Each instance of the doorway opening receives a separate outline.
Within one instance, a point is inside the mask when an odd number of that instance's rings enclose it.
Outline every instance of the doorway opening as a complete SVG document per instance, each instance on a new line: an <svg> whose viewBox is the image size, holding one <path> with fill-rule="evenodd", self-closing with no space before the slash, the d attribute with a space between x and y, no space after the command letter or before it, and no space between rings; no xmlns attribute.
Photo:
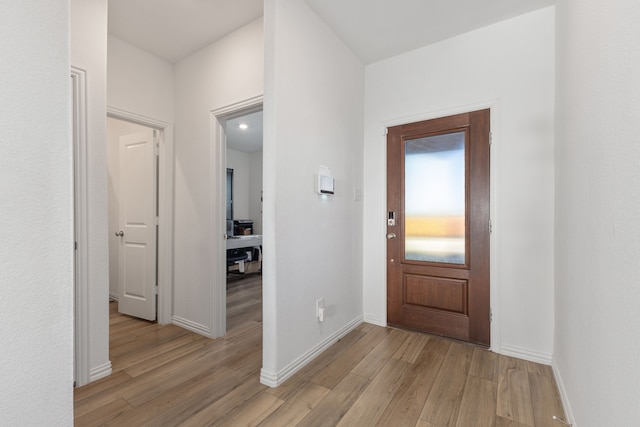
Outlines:
<svg viewBox="0 0 640 427"><path fill-rule="evenodd" d="M216 206L212 216L212 254L215 261L212 263L213 291L213 314L212 337L224 336L229 328L227 324L227 288L245 282L247 278L253 277L252 282L259 281L261 290L262 240L262 171L263 167L262 144L262 95L212 112L212 127L214 131L212 138L212 162L215 171L212 177L212 188L217 189L212 194L212 206Z"/></svg>
<svg viewBox="0 0 640 427"><path fill-rule="evenodd" d="M109 274L109 296L111 301L117 301L119 313L152 321L157 319L157 288L156 284L158 260L157 242L158 238L158 188L159 142L162 132L147 126L107 116L108 198Z"/></svg>
<svg viewBox="0 0 640 427"><path fill-rule="evenodd" d="M172 228L173 220L173 176L174 172L173 159L174 155L173 142L173 125L168 123L111 107L107 107L107 122L119 121L123 129L146 129L155 132L155 171L153 179L156 184L154 193L156 217L155 222L157 237L155 252L156 254L155 283L156 317L159 324L172 324L173 253L173 232ZM122 230L115 228L110 212L109 219L110 276L113 272L111 261L112 256L111 243L121 237L114 234ZM109 195L110 201L112 196L111 167L110 168L110 182ZM109 292L110 300L114 295L112 285L111 278ZM112 154L118 156L119 152Z"/></svg>

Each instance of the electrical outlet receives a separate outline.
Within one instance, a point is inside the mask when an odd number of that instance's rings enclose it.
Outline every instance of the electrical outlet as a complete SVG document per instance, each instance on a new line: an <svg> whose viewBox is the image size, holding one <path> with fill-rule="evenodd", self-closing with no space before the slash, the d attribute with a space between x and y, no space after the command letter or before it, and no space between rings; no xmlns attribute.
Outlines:
<svg viewBox="0 0 640 427"><path fill-rule="evenodd" d="M324 310L325 312L324 300L325 299L321 298L316 301L316 316L319 322L323 322L324 320Z"/></svg>

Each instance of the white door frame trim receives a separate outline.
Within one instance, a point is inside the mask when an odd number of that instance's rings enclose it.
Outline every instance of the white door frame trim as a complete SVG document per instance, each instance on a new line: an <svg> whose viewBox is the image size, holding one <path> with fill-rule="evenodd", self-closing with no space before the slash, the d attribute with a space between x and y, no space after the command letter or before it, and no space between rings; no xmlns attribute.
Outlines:
<svg viewBox="0 0 640 427"><path fill-rule="evenodd" d="M89 292L88 281L89 262L88 253L88 229L87 158L87 108L86 71L75 67L71 67L71 81L73 93L72 108L73 120L72 120L74 168L74 223L75 245L74 288L74 369L76 386L86 385L90 380L89 353L89 339L88 296Z"/></svg>
<svg viewBox="0 0 640 427"><path fill-rule="evenodd" d="M158 251L157 267L158 299L157 316L159 324L170 324L172 319L173 271L173 233L174 155L173 124L113 107L107 105L107 116L152 128L160 131L159 146L158 195L159 222L157 239Z"/></svg>
<svg viewBox="0 0 640 427"><path fill-rule="evenodd" d="M384 130L389 127L459 114L486 109L490 109L490 130L491 134L490 149L490 218L492 226L489 243L490 249L490 307L492 317L490 327L490 350L502 354L501 325L501 284L499 274L499 242L500 228L495 226L499 224L498 205L499 194L498 187L500 180L500 157L501 103L500 99L489 99L483 101L425 112L418 114L385 121L381 123ZM386 326L387 315L386 310L386 250L383 251L385 271L385 293L383 297L384 301L384 326ZM387 139L385 131L382 140L386 147ZM386 232L386 223L381 223L385 232L379 235L384 236ZM384 207L382 211L386 213L386 193L384 199ZM386 172L386 149L385 150L385 168ZM385 190L387 179L385 174Z"/></svg>
<svg viewBox="0 0 640 427"><path fill-rule="evenodd" d="M209 338L215 338L226 335L226 244L224 237L226 230L225 221L226 186L226 141L224 129L224 124L228 119L263 109L263 95L254 97L213 110L210 115L211 167L211 198L210 202L211 210L211 237L210 242L212 259L210 272L211 282L211 301L210 331Z"/></svg>

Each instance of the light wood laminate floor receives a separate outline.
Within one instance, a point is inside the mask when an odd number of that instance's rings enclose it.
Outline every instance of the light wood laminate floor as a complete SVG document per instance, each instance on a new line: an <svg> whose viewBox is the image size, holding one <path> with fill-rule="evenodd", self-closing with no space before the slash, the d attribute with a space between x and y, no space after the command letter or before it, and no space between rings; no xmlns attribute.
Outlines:
<svg viewBox="0 0 640 427"><path fill-rule="evenodd" d="M117 314L116 303L110 303L110 359L113 365L113 375L75 390L75 425L80 426L110 425L117 426L256 426L407 426L428 427L455 426L508 427L537 426L562 427L552 416L564 417L556 385L550 367L495 354L468 344L412 332L363 324L338 342L277 389L259 384L262 345L261 278L258 274L230 282L228 293L228 333L223 339L211 340L172 325L163 326Z"/></svg>

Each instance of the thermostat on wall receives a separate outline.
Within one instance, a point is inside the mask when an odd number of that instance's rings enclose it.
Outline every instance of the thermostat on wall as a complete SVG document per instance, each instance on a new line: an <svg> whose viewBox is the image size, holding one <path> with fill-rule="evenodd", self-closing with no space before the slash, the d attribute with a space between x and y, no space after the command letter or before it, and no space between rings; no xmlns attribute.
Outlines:
<svg viewBox="0 0 640 427"><path fill-rule="evenodd" d="M335 179L333 178L332 173L330 168L324 166L320 166L318 174L318 194L334 194L335 183Z"/></svg>

